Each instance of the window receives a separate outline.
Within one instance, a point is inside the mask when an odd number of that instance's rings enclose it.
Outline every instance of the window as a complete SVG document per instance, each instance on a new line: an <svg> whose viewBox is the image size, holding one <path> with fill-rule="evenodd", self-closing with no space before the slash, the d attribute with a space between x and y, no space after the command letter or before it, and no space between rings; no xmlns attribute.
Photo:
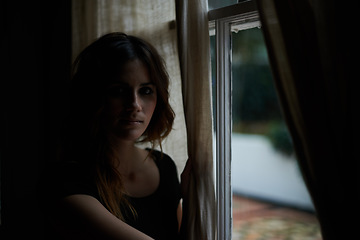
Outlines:
<svg viewBox="0 0 360 240"><path fill-rule="evenodd" d="M229 6L237 3L239 1L235 0L209 0L208 3L208 5L210 10L217 9L223 7Z"/></svg>
<svg viewBox="0 0 360 240"><path fill-rule="evenodd" d="M216 187L218 220L218 239L249 239L250 234L255 239L270 239L281 236L285 238L291 235L300 239L321 239L319 227L313 212L313 208L310 198L303 181L292 148L291 139L281 114L272 77L258 14L254 0L212 10L209 13L210 38L212 57L212 71L215 121L216 151ZM260 226L253 224L261 218L263 230L256 227ZM279 212L288 214L287 216L277 215ZM301 217L299 221L292 218ZM250 206L250 210L246 210L246 206Z"/></svg>

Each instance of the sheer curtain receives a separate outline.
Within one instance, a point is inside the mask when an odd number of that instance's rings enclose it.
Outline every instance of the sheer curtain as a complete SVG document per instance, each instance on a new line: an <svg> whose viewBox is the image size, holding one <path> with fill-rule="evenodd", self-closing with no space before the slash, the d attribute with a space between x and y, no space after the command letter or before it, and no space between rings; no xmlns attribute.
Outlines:
<svg viewBox="0 0 360 240"><path fill-rule="evenodd" d="M108 32L119 31L144 38L154 45L166 62L168 72L170 76L170 102L176 114L173 130L163 144L163 151L171 156L177 164L179 176L185 165L187 158L187 139L184 115L182 95L182 87L179 63L177 43L177 36L175 20L175 2L171 0L154 0L150 1L134 0L76 0L72 2L72 38L73 60L81 50L98 37Z"/></svg>
<svg viewBox="0 0 360 240"><path fill-rule="evenodd" d="M347 239L357 235L355 222L351 220L355 213L359 213L359 165L355 157L355 137L359 129L358 124L355 124L355 100L359 100L352 85L352 79L355 75L354 61L355 51L359 49L356 33L352 32L349 23L353 22L355 6L334 1L274 0L257 0L264 34L280 100L287 123L292 136L298 160L306 183L313 200L321 227L324 240Z"/></svg>
<svg viewBox="0 0 360 240"><path fill-rule="evenodd" d="M213 181L212 117L211 96L209 34L207 12L207 0L180 0L176 1L178 34L181 72L182 78L185 115L188 138L188 153L193 165L193 172L190 190L191 205L189 211L187 239L192 240L211 239L215 239L215 198Z"/></svg>

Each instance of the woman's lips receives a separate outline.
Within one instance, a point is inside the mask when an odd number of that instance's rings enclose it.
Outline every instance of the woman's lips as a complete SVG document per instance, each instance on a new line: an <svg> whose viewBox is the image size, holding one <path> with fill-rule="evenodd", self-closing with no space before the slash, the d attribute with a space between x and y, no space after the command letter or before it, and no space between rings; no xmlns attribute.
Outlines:
<svg viewBox="0 0 360 240"><path fill-rule="evenodd" d="M120 119L120 122L124 123L122 124L133 125L138 125L143 123L144 122L140 120L128 119Z"/></svg>

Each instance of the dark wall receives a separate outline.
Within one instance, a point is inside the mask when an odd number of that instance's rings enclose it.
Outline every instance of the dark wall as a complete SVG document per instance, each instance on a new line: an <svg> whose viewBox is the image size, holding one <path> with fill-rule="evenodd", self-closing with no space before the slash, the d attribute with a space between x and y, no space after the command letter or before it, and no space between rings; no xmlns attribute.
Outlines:
<svg viewBox="0 0 360 240"><path fill-rule="evenodd" d="M1 108L0 136L1 188L1 216L0 239L7 239L41 239L43 230L41 216L37 207L36 188L42 166L48 161L52 159L55 146L55 141L62 115L61 102L66 93L71 61L71 0L33 1L20 1L6 0L0 2L1 20L1 78L0 82Z"/></svg>

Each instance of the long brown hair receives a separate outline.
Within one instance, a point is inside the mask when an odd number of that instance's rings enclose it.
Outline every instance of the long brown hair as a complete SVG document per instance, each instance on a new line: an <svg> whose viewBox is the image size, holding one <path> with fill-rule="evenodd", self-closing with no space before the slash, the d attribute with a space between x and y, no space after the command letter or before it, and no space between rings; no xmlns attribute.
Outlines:
<svg viewBox="0 0 360 240"><path fill-rule="evenodd" d="M124 219L124 214L121 210L123 206L129 206L123 192L124 187L119 173L116 168L118 157L115 153L113 143L101 126L101 120L106 99L106 89L112 82L115 75L124 64L132 60L139 59L148 67L151 79L157 90L157 104L153 115L148 127L138 141L151 143L153 147L158 143L161 147L161 142L171 131L175 115L169 103L169 78L164 61L152 45L140 38L116 32L104 35L85 48L79 55L74 63L72 82L69 105L69 114L67 118L62 145L61 158L65 160L73 160L91 167L93 176L101 201L108 210L120 219Z"/></svg>

